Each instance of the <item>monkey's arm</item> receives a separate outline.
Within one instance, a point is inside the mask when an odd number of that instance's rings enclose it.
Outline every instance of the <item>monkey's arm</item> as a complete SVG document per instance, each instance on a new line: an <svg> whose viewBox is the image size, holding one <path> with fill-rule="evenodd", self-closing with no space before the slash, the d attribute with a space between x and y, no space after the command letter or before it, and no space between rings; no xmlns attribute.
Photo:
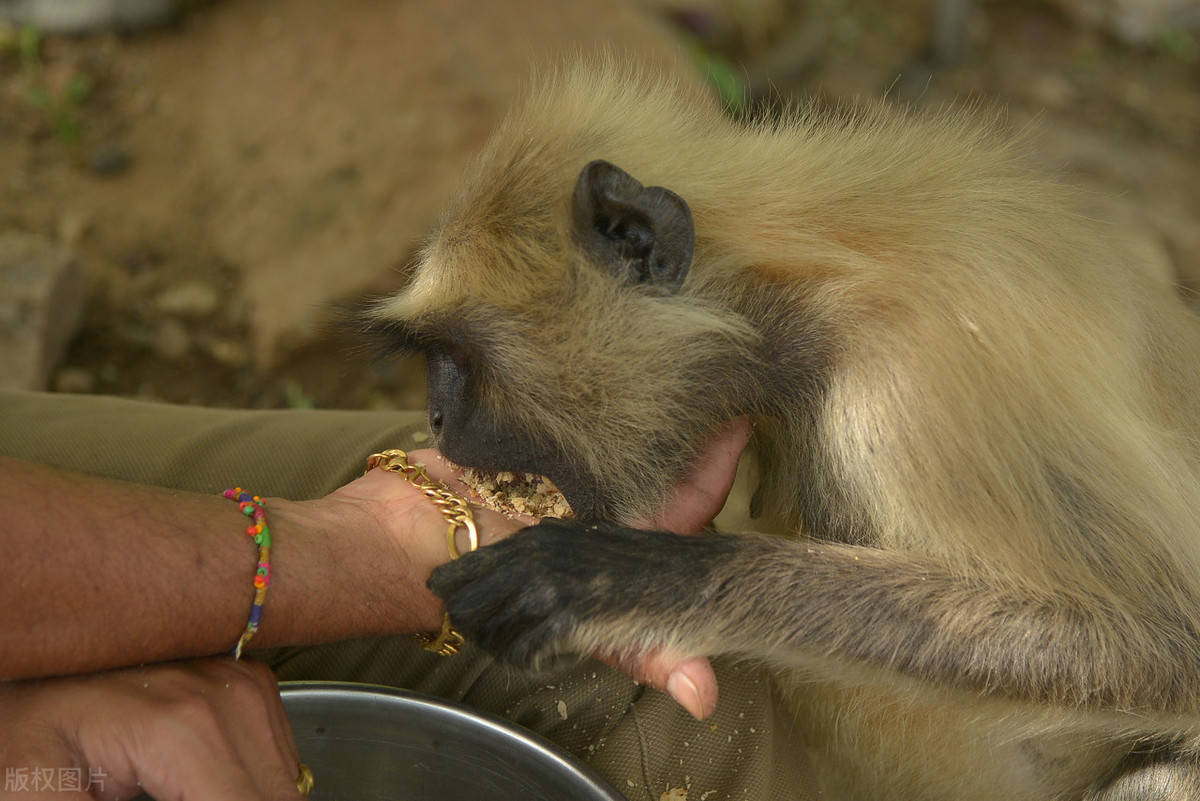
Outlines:
<svg viewBox="0 0 1200 801"><path fill-rule="evenodd" d="M429 582L457 625L478 643L516 664L533 664L557 653L615 649L633 651L665 645L685 654L714 656L729 653L757 657L782 665L855 663L899 672L923 681L1065 705L1128 710L1195 711L1200 693L1200 645L1194 633L1165 614L1153 620L1097 600L1084 603L1050 591L1020 590L957 577L932 560L917 555L823 542L798 542L763 536L712 535L689 537L603 525L586 529L558 521L548 521L437 569Z"/></svg>

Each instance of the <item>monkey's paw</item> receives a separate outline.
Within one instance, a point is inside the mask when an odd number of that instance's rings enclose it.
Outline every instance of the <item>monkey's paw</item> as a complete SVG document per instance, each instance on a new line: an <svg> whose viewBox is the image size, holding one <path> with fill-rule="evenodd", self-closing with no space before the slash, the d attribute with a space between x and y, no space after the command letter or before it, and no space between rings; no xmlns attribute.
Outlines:
<svg viewBox="0 0 1200 801"><path fill-rule="evenodd" d="M586 525L549 518L509 538L438 567L430 577L429 586L444 601L454 625L473 641L511 664L536 668L543 660L561 653L634 652L678 641L678 628L686 617L701 612L696 600L713 596L706 591L715 567L735 547L730 538L713 535L689 537L604 524Z"/></svg>

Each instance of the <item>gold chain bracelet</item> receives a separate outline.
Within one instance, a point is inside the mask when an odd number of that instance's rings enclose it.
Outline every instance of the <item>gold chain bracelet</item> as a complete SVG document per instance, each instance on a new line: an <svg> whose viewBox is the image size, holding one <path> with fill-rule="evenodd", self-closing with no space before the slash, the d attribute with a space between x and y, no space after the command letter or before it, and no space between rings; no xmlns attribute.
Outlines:
<svg viewBox="0 0 1200 801"><path fill-rule="evenodd" d="M460 555L456 540L457 531L465 527L468 537L468 552L478 549L478 533L471 508L466 500L432 479L420 465L410 465L406 451L397 449L389 449L368 457L366 473L377 467L399 474L432 501L442 513L448 524L446 538L450 558L457 559ZM436 635L422 633L414 635L423 648L443 656L455 655L465 642L463 635L452 626L448 611L444 616L440 633Z"/></svg>

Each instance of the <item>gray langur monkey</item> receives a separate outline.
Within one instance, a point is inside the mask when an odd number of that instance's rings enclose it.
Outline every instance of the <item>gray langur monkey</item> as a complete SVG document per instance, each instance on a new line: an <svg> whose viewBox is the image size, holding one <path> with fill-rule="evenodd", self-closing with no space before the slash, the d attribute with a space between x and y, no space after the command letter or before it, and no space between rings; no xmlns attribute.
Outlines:
<svg viewBox="0 0 1200 801"><path fill-rule="evenodd" d="M501 126L474 164L403 290L371 307L370 327L428 358L430 421L439 449L462 466L545 473L565 492L580 520L543 522L436 570L430 584L468 637L513 664L535 666L556 655L668 647L687 656L735 655L764 661L785 686L828 797L837 801L1131 801L1200 798L1200 321L1166 284L1124 262L1101 226L1076 214L1071 191L1028 170L1012 141L953 112L927 118L885 108L827 115L797 111L781 122L735 123L694 87L598 58L546 74ZM795 538L715 533L689 537L631 529L628 522L655 509L713 433L737 416L750 416L760 481L753 505L790 522Z"/></svg>

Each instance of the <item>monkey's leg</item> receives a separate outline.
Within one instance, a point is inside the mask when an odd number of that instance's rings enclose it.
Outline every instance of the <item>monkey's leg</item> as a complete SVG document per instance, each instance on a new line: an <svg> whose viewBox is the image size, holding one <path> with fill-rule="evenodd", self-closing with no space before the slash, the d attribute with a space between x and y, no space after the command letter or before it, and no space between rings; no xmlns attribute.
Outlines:
<svg viewBox="0 0 1200 801"><path fill-rule="evenodd" d="M920 555L822 542L797 542L762 536L705 535L686 537L603 524L586 527L561 521L545 521L512 537L436 569L429 582L457 625L478 643L515 664L531 665L556 654L619 650L633 653L666 645L684 655L741 654L796 667L858 664L897 672L941 688L956 687L1071 707L1192 714L1200 705L1200 646L1186 625L1165 613L1150 615L1097 598L1073 599L1045 587L1027 588L1019 582L958 577L936 561Z"/></svg>

